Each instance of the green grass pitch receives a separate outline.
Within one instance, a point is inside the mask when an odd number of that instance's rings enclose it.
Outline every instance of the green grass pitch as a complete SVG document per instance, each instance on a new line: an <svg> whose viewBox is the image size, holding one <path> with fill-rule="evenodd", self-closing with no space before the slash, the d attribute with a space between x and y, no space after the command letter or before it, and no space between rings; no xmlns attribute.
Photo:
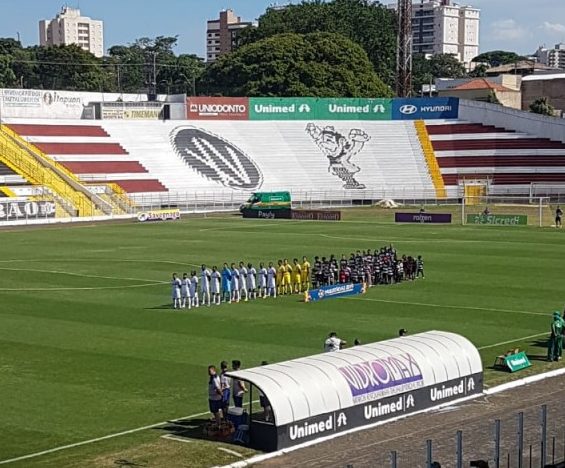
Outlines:
<svg viewBox="0 0 565 468"><path fill-rule="evenodd" d="M511 347L522 347L535 356L544 356L543 335L549 328L551 311L563 309L563 231L523 227L395 225L376 217L371 210L347 211L343 223L243 220L233 216L194 218L158 224L132 223L6 230L0 232L0 461L207 410L206 365L237 358L248 368L264 360L275 362L321 352L325 336L331 329L350 341L358 337L364 344L394 337L400 327L412 333L435 329L462 333L481 349L485 367L491 366L495 356ZM304 304L297 296L176 312L169 308L170 286L166 284L172 272L184 273L204 262L209 266L235 261L268 262L281 258L348 253L356 249L377 248L392 242L400 253L424 255L427 279L372 289L363 297ZM18 466L105 466L104 454L123 451L130 445L150 447L157 435L146 433L12 464ZM486 369L487 385L501 382L510 376ZM534 359L533 373L557 366ZM187 466L206 464L196 456Z"/></svg>

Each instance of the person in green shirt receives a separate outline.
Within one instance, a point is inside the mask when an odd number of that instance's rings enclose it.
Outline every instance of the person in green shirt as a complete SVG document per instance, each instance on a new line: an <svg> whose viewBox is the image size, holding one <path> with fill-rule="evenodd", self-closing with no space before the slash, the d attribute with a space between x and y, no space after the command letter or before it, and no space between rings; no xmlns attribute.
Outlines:
<svg viewBox="0 0 565 468"><path fill-rule="evenodd" d="M548 361L557 361L561 358L563 346L563 330L565 324L558 311L553 313L553 320L551 324L551 333L548 345Z"/></svg>

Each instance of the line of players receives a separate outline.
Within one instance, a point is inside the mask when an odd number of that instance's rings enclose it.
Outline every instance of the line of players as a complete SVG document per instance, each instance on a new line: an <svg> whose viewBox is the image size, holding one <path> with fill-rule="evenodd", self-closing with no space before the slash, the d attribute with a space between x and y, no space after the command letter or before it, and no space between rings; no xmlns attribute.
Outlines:
<svg viewBox="0 0 565 468"><path fill-rule="evenodd" d="M421 255L417 257L407 256L398 257L394 247L390 246L373 251L369 250L361 252L351 253L348 259L344 254L339 261L332 254L329 259L316 257L314 259L312 271L314 287L318 287L340 283L364 283L370 286L381 284L391 284L398 283L404 280L414 280L418 277L424 278L424 262Z"/></svg>
<svg viewBox="0 0 565 468"><path fill-rule="evenodd" d="M230 267L226 262L221 271L214 265L210 271L206 265L202 265L199 276L196 271L192 271L190 276L185 272L181 279L174 272L171 280L173 305L174 309L216 305L220 305L222 301L228 303L244 301L260 298L276 297L281 294L298 294L310 289L311 266L305 256L301 264L296 258L291 265L287 259L278 261L277 268L271 261L266 268L265 263L260 263L258 270L251 263L245 264L242 260L237 267L233 262Z"/></svg>

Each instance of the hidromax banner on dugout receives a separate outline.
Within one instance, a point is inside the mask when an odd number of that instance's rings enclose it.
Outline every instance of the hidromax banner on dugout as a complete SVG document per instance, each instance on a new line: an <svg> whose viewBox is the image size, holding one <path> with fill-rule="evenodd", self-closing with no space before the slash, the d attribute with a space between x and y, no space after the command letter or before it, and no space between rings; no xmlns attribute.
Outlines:
<svg viewBox="0 0 565 468"><path fill-rule="evenodd" d="M249 120L326 120L330 121L339 120L391 120L392 114L392 99L344 98L249 98Z"/></svg>
<svg viewBox="0 0 565 468"><path fill-rule="evenodd" d="M457 119L459 112L459 99L451 97L440 97L436 98L419 98L397 99L393 99L392 120L409 120L444 119Z"/></svg>

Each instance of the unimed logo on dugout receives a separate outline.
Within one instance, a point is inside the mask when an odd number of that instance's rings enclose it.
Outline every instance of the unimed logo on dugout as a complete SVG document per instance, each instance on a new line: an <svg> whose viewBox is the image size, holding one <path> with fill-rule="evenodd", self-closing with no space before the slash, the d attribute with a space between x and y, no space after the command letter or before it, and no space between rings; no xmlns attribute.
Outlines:
<svg viewBox="0 0 565 468"><path fill-rule="evenodd" d="M187 118L190 120L249 120L249 98L243 98L207 97L191 97L187 99Z"/></svg>

